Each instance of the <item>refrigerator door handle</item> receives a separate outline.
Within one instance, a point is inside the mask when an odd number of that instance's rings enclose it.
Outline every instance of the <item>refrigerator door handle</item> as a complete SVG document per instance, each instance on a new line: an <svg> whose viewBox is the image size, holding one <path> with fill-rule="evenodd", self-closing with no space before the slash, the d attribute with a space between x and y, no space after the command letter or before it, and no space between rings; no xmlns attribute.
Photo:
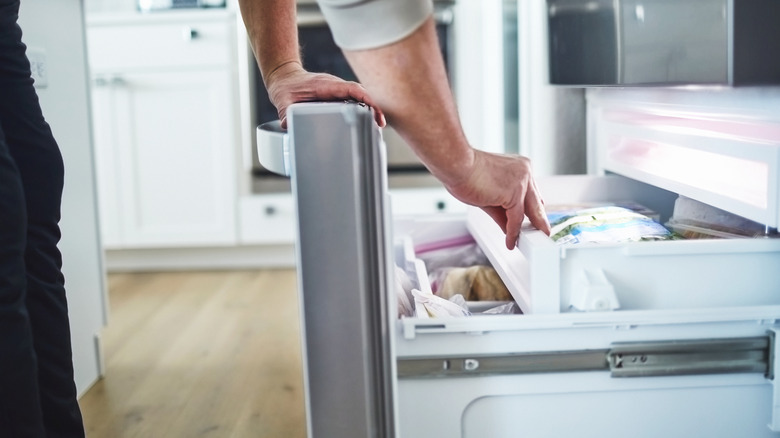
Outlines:
<svg viewBox="0 0 780 438"><path fill-rule="evenodd" d="M280 120L276 120L259 125L256 132L257 136L257 148L258 160L264 167L270 171L283 176L290 177L289 143L287 131L281 128Z"/></svg>

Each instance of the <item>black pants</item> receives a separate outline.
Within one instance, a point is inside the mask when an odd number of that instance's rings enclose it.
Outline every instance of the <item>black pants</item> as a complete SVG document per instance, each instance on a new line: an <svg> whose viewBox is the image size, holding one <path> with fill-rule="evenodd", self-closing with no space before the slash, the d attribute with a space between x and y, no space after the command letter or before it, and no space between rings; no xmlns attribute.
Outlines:
<svg viewBox="0 0 780 438"><path fill-rule="evenodd" d="M57 246L60 237L59 222L64 169L60 151L41 112L17 22L19 6L19 0L0 0L0 437L84 437L84 432L74 384L70 333L60 253Z"/></svg>

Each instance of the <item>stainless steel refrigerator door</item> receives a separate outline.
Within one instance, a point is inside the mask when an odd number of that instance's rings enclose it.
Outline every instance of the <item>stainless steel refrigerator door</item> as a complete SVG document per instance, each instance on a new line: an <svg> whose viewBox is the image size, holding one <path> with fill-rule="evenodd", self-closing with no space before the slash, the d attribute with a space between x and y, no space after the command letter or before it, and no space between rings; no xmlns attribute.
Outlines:
<svg viewBox="0 0 780 438"><path fill-rule="evenodd" d="M260 151L259 155L274 157L272 167L284 174L289 169L297 210L298 224L297 257L303 336L303 359L308 429L309 437L395 437L394 408L394 365L387 296L390 289L391 256L387 238L390 229L385 211L386 168L381 133L373 120L372 110L362 105L350 103L311 103L293 105L288 110L289 133L286 140L278 127L258 128L258 147L277 151ZM282 158L288 152L289 164Z"/></svg>

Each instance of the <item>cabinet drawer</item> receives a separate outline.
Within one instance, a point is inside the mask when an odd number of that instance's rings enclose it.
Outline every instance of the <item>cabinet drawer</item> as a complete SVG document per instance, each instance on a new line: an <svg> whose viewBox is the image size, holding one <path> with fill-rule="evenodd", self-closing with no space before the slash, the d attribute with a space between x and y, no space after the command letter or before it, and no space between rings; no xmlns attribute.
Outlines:
<svg viewBox="0 0 780 438"><path fill-rule="evenodd" d="M93 71L98 73L120 69L125 71L152 68L162 69L201 66L219 66L232 64L231 36L232 23L191 20L186 22L166 23L146 23L116 24L109 26L93 26L88 29L88 42L89 60Z"/></svg>
<svg viewBox="0 0 780 438"><path fill-rule="evenodd" d="M297 219L293 197L289 194L280 193L245 197L239 201L239 240L241 244L293 244L296 240L296 229Z"/></svg>

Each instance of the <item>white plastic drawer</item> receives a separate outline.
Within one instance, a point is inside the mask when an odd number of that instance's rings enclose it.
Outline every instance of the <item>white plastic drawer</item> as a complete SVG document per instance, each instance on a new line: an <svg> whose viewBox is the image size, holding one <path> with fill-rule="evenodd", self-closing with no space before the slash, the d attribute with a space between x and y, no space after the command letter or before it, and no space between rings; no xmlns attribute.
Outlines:
<svg viewBox="0 0 780 438"><path fill-rule="evenodd" d="M597 170L613 172L666 189L774 228L780 227L780 120L776 103L780 101L778 90L754 89L739 89L697 94L678 90L644 90L621 92L610 90L591 91L588 95L589 144Z"/></svg>
<svg viewBox="0 0 780 438"><path fill-rule="evenodd" d="M556 436L620 436L622 430L640 430L639 436L684 436L700 429L703 412L718 412L718 424L706 426L708 433L735 436L749 428L751 436L775 436L780 423L773 381L760 372L613 378L610 370L525 372L522 368L496 370L489 364L550 355L560 364L569 353L599 354L622 344L652 344L762 337L775 328L780 305L780 276L775 268L780 260L780 239L643 242L611 245L559 246L538 230L524 228L518 249L506 250L501 229L479 209L470 209L466 215L426 215L396 218L393 231L395 239L405 239L405 244L396 246L395 260L413 275L426 267L414 265L415 253L421 249L472 235L489 258L526 314L520 315L480 315L456 318L403 318L397 322L394 344L399 374L397 385L399 435L407 437L450 436L516 436L519 430L530 436L542 436L552 430ZM536 180L547 204L633 200L657 211L664 222L671 213L676 194L618 176L601 177L581 176L542 178ZM614 284L622 305L619 311L574 312L564 306L578 285L571 282L579 268L602 269ZM575 426L580 423L615 424L613 428ZM576 411L583 421L572 421L570 413ZM735 400L749 408L732 409ZM625 284L614 279L621 275L630 278ZM632 408L616 416L615 412L630 404ZM428 279L420 275L417 282L424 286Z"/></svg>
<svg viewBox="0 0 780 438"><path fill-rule="evenodd" d="M94 25L88 28L88 48L90 64L93 72L99 73L108 71L171 68L179 69L183 67L228 65L232 63L232 41L230 33L232 22L226 21L207 21L194 19L180 22L140 22L124 23L101 26Z"/></svg>
<svg viewBox="0 0 780 438"><path fill-rule="evenodd" d="M620 310L686 309L780 304L780 272L777 268L780 258L780 239L763 238L757 239L685 240L612 244L557 244L543 233L526 225L521 236L518 249L510 251L505 248L500 230L487 215L476 209L469 212L468 227L508 286L521 309L527 314L547 314L580 310L587 311L605 310L602 299L605 283L591 280L602 275L608 289L613 290ZM547 205L602 201L636 201L660 213L663 222L669 218L676 194L618 176L597 177L579 176L575 177L553 177L537 181Z"/></svg>

